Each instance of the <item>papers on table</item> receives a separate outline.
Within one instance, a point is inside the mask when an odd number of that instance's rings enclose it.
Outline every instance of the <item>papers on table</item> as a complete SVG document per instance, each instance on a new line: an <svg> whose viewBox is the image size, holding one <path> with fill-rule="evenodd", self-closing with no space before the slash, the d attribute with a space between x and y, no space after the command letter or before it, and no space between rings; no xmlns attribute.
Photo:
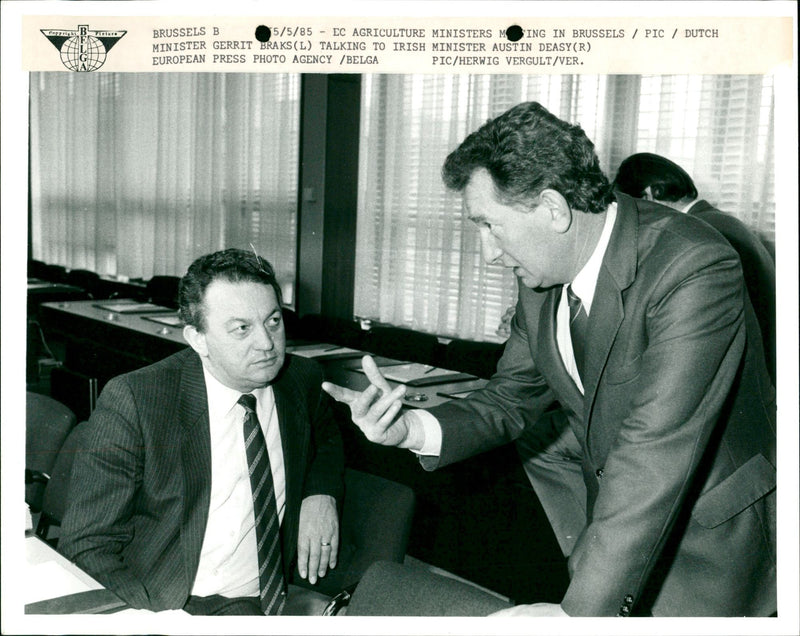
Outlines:
<svg viewBox="0 0 800 636"><path fill-rule="evenodd" d="M75 593L92 589L93 588L53 560L33 565L27 564L23 573L25 578L24 589L24 600L26 604L62 596L67 593ZM98 583L95 587L100 587Z"/></svg>
<svg viewBox="0 0 800 636"><path fill-rule="evenodd" d="M421 363L413 362L378 366L385 379L415 387L473 380L478 379L474 375L456 372ZM363 368L357 369L357 371L364 373Z"/></svg>
<svg viewBox="0 0 800 636"><path fill-rule="evenodd" d="M131 300L120 300L118 301L110 301L102 303L95 303L95 307L108 311L125 314L150 313L158 313L163 312L170 313L175 311L169 308L157 305L147 302L139 302Z"/></svg>
<svg viewBox="0 0 800 636"><path fill-rule="evenodd" d="M360 357L363 353L358 350L346 347L322 343L316 343L312 344L287 347L287 352L304 357L329 360Z"/></svg>
<svg viewBox="0 0 800 636"><path fill-rule="evenodd" d="M168 314L170 315L141 316L142 319L165 325L178 328L183 327L183 323L180 319L177 314Z"/></svg>

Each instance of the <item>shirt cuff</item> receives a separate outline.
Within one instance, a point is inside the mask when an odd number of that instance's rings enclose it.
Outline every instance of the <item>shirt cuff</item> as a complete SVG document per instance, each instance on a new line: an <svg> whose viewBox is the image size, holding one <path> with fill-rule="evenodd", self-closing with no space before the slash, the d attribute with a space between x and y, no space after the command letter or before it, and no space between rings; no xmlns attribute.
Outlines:
<svg viewBox="0 0 800 636"><path fill-rule="evenodd" d="M419 455L428 456L437 456L440 454L442 442L442 433L441 426L436 417L426 410L420 409L412 409L406 414L417 418L422 426L425 437L422 448L418 449L409 449Z"/></svg>

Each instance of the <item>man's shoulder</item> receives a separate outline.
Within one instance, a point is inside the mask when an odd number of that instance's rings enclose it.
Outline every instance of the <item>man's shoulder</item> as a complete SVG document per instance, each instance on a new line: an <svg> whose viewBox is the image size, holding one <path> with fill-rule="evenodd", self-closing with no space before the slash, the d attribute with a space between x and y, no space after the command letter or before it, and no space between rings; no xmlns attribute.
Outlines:
<svg viewBox="0 0 800 636"><path fill-rule="evenodd" d="M646 201L637 201L640 241L640 245L673 254L679 254L688 251L694 251L700 248L724 256L731 253L731 248L718 230L694 215L688 215L659 204Z"/></svg>
<svg viewBox="0 0 800 636"><path fill-rule="evenodd" d="M312 385L321 383L324 373L321 364L316 360L300 356L287 353L284 367L278 381L293 382L303 385Z"/></svg>
<svg viewBox="0 0 800 636"><path fill-rule="evenodd" d="M147 385L156 385L168 382L170 378L178 379L185 370L190 369L202 372L202 364L198 356L191 348L187 348L154 363L120 375L108 382L124 382L132 386Z"/></svg>
<svg viewBox="0 0 800 636"><path fill-rule="evenodd" d="M760 240L755 233L746 224L736 217L728 213L722 211L712 206L704 201L700 201L701 206L696 205L689 212L690 215L712 226L729 240L733 240L738 244L760 244Z"/></svg>

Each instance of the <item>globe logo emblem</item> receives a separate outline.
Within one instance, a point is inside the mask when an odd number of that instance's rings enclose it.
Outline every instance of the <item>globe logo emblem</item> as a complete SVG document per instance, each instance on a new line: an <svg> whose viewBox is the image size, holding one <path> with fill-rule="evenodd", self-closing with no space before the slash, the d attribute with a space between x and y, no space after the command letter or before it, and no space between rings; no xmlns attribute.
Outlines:
<svg viewBox="0 0 800 636"><path fill-rule="evenodd" d="M106 61L108 51L125 35L126 31L90 30L88 25L79 25L77 29L53 29L41 30L42 34L52 43L59 52L62 64L71 71L80 72L90 72L99 69Z"/></svg>
<svg viewBox="0 0 800 636"><path fill-rule="evenodd" d="M106 51L105 47L101 41L92 35L76 35L66 40L60 51L61 60L65 67L72 71L81 72L93 71L101 67L104 63L106 59Z"/></svg>

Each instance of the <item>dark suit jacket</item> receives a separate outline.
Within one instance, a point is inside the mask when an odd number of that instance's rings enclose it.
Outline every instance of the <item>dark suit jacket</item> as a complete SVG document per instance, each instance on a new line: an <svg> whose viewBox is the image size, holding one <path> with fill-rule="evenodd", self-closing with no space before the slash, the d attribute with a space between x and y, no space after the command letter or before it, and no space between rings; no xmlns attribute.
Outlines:
<svg viewBox="0 0 800 636"><path fill-rule="evenodd" d="M773 382L776 383L776 343L775 332L776 310L776 278L774 261L768 250L755 234L743 223L736 218L720 211L704 200L697 200L687 212L701 219L713 227L724 236L740 256L747 291L759 322L764 344L767 366Z"/></svg>
<svg viewBox="0 0 800 636"><path fill-rule="evenodd" d="M744 291L738 256L717 232L695 218L620 194L617 218L600 272L588 325L584 397L566 372L555 342L555 313L561 288L536 292L521 285L514 323L496 374L484 390L431 409L443 425L441 457L421 459L426 469L447 464L517 438L524 426L533 426L555 399L561 404L581 447L584 480L587 490L587 523L569 559L571 581L561 605L568 614L593 616L651 612L656 615L762 615L775 610L775 396L765 366L757 323Z"/></svg>
<svg viewBox="0 0 800 636"><path fill-rule="evenodd" d="M105 387L88 424L86 451L75 457L67 511L63 521L59 550L133 607L157 610L181 608L186 603L195 579L208 515L211 475L211 451L206 391L201 362L194 350L187 349L153 365L112 379ZM283 369L273 384L286 468L286 508L281 530L285 572L288 581L295 567L300 503L305 496L326 493L340 499L343 488L343 454L338 429L333 419L328 397L321 391L322 372L316 362L288 355Z"/></svg>

